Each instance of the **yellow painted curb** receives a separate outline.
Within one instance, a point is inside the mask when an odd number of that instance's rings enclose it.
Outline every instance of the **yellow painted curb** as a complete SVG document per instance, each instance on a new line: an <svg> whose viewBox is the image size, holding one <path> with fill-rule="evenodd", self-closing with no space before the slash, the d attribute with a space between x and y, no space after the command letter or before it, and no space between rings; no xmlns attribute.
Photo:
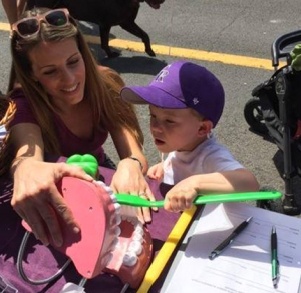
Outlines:
<svg viewBox="0 0 301 293"><path fill-rule="evenodd" d="M201 60L211 62L219 62L224 64L268 70L275 70L272 66L272 61L267 59L257 58L239 55L227 54L221 53L211 52L200 50L183 48L179 47L173 47L161 45L152 44L153 50L159 55L165 55L178 58L192 59L197 60ZM138 42L120 39L110 39L110 46L131 51L140 52L144 52L144 46L142 42ZM100 40L99 36L85 35L85 39L90 43L96 44L100 44ZM10 26L6 23L0 23L0 30L5 31L10 31ZM279 66L282 66L286 63L282 62Z"/></svg>

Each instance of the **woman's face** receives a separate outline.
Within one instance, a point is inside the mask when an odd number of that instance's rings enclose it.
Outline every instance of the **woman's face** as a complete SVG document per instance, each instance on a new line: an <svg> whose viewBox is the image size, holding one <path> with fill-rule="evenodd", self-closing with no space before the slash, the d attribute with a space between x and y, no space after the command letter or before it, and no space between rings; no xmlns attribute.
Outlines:
<svg viewBox="0 0 301 293"><path fill-rule="evenodd" d="M56 42L42 42L36 46L29 52L29 56L32 66L33 78L42 85L45 90L50 96L54 104L62 110L77 104L83 100L85 83L85 65L74 38L70 38L65 40Z"/></svg>

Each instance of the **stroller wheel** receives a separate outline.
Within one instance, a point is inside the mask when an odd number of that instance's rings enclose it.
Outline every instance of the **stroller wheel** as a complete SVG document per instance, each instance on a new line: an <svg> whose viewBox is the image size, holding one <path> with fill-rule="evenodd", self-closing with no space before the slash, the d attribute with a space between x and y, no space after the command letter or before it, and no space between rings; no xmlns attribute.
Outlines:
<svg viewBox="0 0 301 293"><path fill-rule="evenodd" d="M281 199L277 199L273 200L257 200L256 202L256 206L260 208L272 211L283 214L284 212L283 204ZM261 188L260 191L277 191L276 189L268 186L265 186Z"/></svg>
<svg viewBox="0 0 301 293"><path fill-rule="evenodd" d="M285 213L283 208L281 199L278 199L274 200L257 200L256 202L256 206L260 208L275 212L283 214Z"/></svg>
<svg viewBox="0 0 301 293"><path fill-rule="evenodd" d="M268 132L263 116L261 108L260 101L258 97L252 97L246 104L244 108L244 116L247 122L251 128L252 129L257 132L262 134L266 134Z"/></svg>
<svg viewBox="0 0 301 293"><path fill-rule="evenodd" d="M284 213L288 215L299 215L301 211L299 206L297 204L295 200L294 196L290 196L286 195L284 198L282 203L283 207Z"/></svg>

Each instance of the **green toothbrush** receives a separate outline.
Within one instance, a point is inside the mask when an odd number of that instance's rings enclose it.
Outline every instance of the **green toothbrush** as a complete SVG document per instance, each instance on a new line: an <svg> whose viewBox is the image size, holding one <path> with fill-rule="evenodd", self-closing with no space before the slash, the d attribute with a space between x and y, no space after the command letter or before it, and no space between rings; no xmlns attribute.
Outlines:
<svg viewBox="0 0 301 293"><path fill-rule="evenodd" d="M280 198L282 194L276 191L261 191L257 192L233 193L225 194L203 195L198 196L193 203L197 205L202 204L217 203L232 202L247 201L264 200ZM84 171L94 177L96 176L98 168L98 164L96 158L89 154L81 155L75 154L67 159L66 163L68 164L80 166ZM123 194L115 194L118 203L123 205L127 205L139 207L164 207L164 200L160 201L149 201L140 197L135 195Z"/></svg>
<svg viewBox="0 0 301 293"><path fill-rule="evenodd" d="M234 193L225 194L203 195L198 196L193 203L197 205L204 204L216 203L235 202L249 201L262 200L266 200L279 198L283 195L279 192L275 191L260 191L256 192ZM122 205L126 205L138 207L164 207L164 200L158 201L150 201L135 195L124 194L115 194L118 203Z"/></svg>

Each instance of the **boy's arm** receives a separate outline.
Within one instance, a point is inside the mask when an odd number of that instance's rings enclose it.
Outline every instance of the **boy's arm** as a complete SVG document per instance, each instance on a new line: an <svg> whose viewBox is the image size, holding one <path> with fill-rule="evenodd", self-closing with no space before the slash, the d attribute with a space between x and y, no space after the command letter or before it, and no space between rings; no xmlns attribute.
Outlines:
<svg viewBox="0 0 301 293"><path fill-rule="evenodd" d="M177 212L191 207L194 200L198 195L205 194L227 193L236 192L241 192L256 191L259 189L259 185L254 175L248 170L243 168L230 171L218 172L208 174L194 175L187 178L181 181L177 184L166 194L165 205L165 209Z"/></svg>

